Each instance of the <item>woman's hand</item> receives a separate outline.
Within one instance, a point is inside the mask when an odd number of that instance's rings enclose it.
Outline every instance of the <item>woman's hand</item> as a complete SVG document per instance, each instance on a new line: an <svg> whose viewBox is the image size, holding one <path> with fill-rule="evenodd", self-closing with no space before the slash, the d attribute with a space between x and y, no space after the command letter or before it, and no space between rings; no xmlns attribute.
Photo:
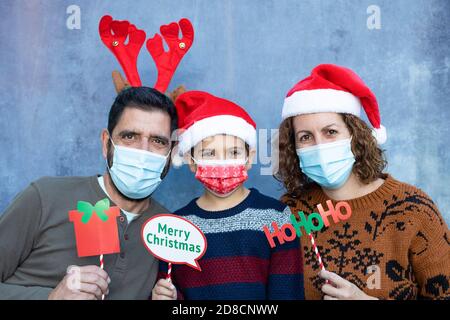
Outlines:
<svg viewBox="0 0 450 320"><path fill-rule="evenodd" d="M177 292L175 287L172 283L165 279L160 279L156 284L152 291L152 300L176 300L177 298Z"/></svg>
<svg viewBox="0 0 450 320"><path fill-rule="evenodd" d="M321 289L324 294L324 300L379 300L375 297L373 297L366 294L355 285L352 283L344 279L335 273L325 270L321 270L318 276L325 280L328 280L328 283L324 284Z"/></svg>

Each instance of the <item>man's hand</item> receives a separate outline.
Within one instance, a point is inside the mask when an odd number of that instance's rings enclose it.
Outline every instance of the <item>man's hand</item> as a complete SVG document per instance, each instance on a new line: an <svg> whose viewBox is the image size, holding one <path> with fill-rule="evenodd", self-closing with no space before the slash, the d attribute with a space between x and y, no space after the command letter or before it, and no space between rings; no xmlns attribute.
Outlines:
<svg viewBox="0 0 450 320"><path fill-rule="evenodd" d="M105 295L109 294L108 285L111 281L107 273L99 267L94 265L88 266L70 266L67 271L66 275L53 291L49 294L48 300L101 300L103 294Z"/></svg>
<svg viewBox="0 0 450 320"><path fill-rule="evenodd" d="M325 270L321 270L319 274L321 278L329 281L329 283L323 285L321 289L324 294L324 300L379 300L375 297L373 297L366 294L355 285L352 283L344 279L335 273Z"/></svg>
<svg viewBox="0 0 450 320"><path fill-rule="evenodd" d="M177 298L177 292L175 287L172 283L165 279L160 279L155 286L152 291L152 300L176 300Z"/></svg>

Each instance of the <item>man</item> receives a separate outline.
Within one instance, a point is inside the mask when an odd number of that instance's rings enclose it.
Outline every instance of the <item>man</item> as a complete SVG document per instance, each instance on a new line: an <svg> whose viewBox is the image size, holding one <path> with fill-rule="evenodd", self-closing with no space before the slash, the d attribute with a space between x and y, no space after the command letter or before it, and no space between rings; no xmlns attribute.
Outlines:
<svg viewBox="0 0 450 320"><path fill-rule="evenodd" d="M0 218L0 299L102 299L102 294L107 299L147 299L155 282L159 262L148 253L141 241L140 231L144 222L153 215L168 212L150 196L168 172L172 145L171 136L177 125L177 115L173 104L168 97L154 89L146 87L131 87L120 92L110 110L107 129L103 130L101 137L103 155L108 170L101 176L81 177L45 177L34 182L16 197ZM117 221L121 253L104 256L104 270L99 268L99 256L79 258L77 254L74 227L69 220L68 212L75 209L79 199L93 204L107 197L113 205L122 209Z"/></svg>

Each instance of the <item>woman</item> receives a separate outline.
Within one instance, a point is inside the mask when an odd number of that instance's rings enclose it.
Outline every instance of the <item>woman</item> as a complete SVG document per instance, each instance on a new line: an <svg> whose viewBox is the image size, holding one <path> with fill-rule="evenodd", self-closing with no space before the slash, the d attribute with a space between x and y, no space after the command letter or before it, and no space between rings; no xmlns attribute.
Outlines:
<svg viewBox="0 0 450 320"><path fill-rule="evenodd" d="M321 271L308 237L300 237L303 254L306 299L450 299L449 285L450 273L450 239L448 227L432 200L418 188L396 180L391 175L383 173L386 163L383 152L377 144L386 141L386 130L381 126L377 101L373 93L354 72L346 68L328 64L317 66L308 77L294 86L287 95L283 108L283 119L279 132L279 169L274 176L284 184L287 191L281 200L289 205L296 216L300 210L307 214L318 211L317 205L321 204L325 210L329 209L326 203L330 199L335 206L338 201L346 201L352 209L352 215L348 220L335 222L330 217L330 225L313 234L326 271ZM361 108L365 111L368 119L375 129L370 129L359 116Z"/></svg>

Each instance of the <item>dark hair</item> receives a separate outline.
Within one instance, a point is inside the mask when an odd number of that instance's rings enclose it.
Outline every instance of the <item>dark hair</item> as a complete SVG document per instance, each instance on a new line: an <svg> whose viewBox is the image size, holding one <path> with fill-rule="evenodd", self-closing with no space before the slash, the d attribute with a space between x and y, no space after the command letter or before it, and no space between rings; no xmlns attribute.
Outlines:
<svg viewBox="0 0 450 320"><path fill-rule="evenodd" d="M371 130L364 121L353 115L340 113L352 137L351 149L355 157L355 163L352 170L363 184L367 184L381 177L387 163L383 150L379 148ZM274 172L274 177L283 184L286 190L286 196L293 198L298 198L314 184L302 171L299 165L299 160L296 152L295 135L291 117L284 120L281 124L279 130L279 165L278 172Z"/></svg>
<svg viewBox="0 0 450 320"><path fill-rule="evenodd" d="M147 111L159 110L167 113L171 119L171 136L177 128L178 119L175 107L171 100L167 96L152 88L148 87L130 87L121 91L117 96L110 110L108 120L108 130L111 134L119 121L124 109L128 107L132 107Z"/></svg>

